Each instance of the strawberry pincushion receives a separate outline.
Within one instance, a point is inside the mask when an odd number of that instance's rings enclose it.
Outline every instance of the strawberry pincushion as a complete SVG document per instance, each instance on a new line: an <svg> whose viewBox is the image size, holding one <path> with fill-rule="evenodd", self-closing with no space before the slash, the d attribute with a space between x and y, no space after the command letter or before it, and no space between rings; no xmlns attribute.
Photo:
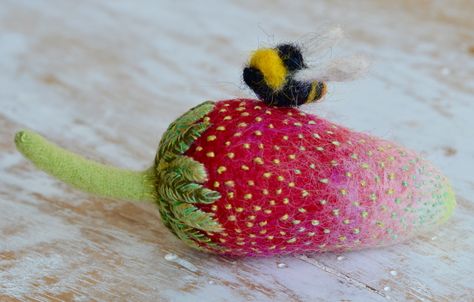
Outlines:
<svg viewBox="0 0 474 302"><path fill-rule="evenodd" d="M450 216L455 203L453 193L447 179L435 168L416 154L393 143L361 133L355 132L294 108L280 108L269 106L255 100L238 99L216 102L211 111L202 118L209 123L208 127L184 154L202 164L207 172L207 180L203 183L204 187L219 192L220 198L211 203L196 203L198 208L211 216L222 228L215 232L207 231L204 236L216 247L208 246L203 239L200 245L216 252L233 255L266 255L320 251L348 250L389 245L405 240L440 223Z"/></svg>

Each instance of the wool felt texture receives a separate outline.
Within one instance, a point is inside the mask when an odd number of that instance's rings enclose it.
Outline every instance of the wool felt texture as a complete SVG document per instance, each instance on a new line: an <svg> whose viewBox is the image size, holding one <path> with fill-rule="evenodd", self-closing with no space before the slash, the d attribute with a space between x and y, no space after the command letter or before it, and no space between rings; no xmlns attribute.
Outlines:
<svg viewBox="0 0 474 302"><path fill-rule="evenodd" d="M20 152L40 169L48 173L62 181L80 190L96 195L107 197L138 201L151 201L155 200L154 169L149 169L139 172L116 168L95 162L65 150L49 142L40 135L30 131L19 131L15 137L15 141L17 148Z"/></svg>
<svg viewBox="0 0 474 302"><path fill-rule="evenodd" d="M307 114L296 109L271 107L256 101L243 99L217 102L214 110L206 116L211 125L185 154L204 164L208 172L208 181L203 185L219 192L222 197L213 204L197 204L202 211L212 213L225 231L206 233L210 240L221 246L219 253L250 256L308 252L343 251L390 245L408 239L443 222L450 216L455 205L454 194L448 181L436 168L413 152L390 142L350 130L313 115Z"/></svg>
<svg viewBox="0 0 474 302"><path fill-rule="evenodd" d="M304 61L300 47L294 44L281 44L273 48L262 48L254 51L250 58L248 65L243 69L243 80L255 93L261 100L270 105L281 107L294 107L313 102L322 98L326 93L326 84L317 80L302 80L294 78L298 71L309 68Z"/></svg>
<svg viewBox="0 0 474 302"><path fill-rule="evenodd" d="M263 256L310 252L343 251L390 245L403 241L433 228L446 220L452 213L455 203L455 197L448 180L436 168L413 152L390 142L348 129L294 108L278 108L248 98L215 102L206 102L190 110L173 122L162 137L153 167L145 171L135 172L111 167L90 161L57 147L33 132L25 131L18 133L15 139L18 149L38 167L79 189L98 195L131 200L145 200L155 202L158 206L164 225L191 247L214 253L236 256Z"/></svg>

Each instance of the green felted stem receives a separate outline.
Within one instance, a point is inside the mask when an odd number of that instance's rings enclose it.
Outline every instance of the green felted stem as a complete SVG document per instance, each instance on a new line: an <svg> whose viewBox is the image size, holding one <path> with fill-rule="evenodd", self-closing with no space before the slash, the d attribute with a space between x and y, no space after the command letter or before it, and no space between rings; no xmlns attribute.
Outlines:
<svg viewBox="0 0 474 302"><path fill-rule="evenodd" d="M15 137L15 141L17 148L20 152L40 169L48 173L62 181L80 190L100 196L126 200L143 201L156 201L155 185L156 177L154 167L143 171L132 171L113 167L101 164L84 158L78 155L61 148L49 142L43 137L36 133L29 131L19 131Z"/></svg>

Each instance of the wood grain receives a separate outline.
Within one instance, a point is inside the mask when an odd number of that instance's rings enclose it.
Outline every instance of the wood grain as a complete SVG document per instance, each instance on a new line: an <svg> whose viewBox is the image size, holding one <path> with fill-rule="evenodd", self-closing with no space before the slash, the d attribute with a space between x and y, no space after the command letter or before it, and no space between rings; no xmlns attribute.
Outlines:
<svg viewBox="0 0 474 302"><path fill-rule="evenodd" d="M0 301L418 301L474 301L474 221L474 181L471 170L474 165L473 120L474 72L474 4L470 1L359 1L294 1L231 1L216 3L202 1L189 3L170 1L115 1L5 0L0 3L0 202ZM73 190L38 171L15 151L12 140L14 133L21 128L34 129L65 147L94 159L127 168L142 169L152 160L161 134L177 115L206 99L218 99L252 95L243 86L240 79L241 68L250 49L277 41L300 39L307 33L330 24L341 24L349 38L319 60L356 51L372 58L372 68L367 78L351 83L332 84L326 101L306 109L342 124L399 142L422 153L439 166L451 178L459 198L454 218L437 231L407 243L384 249L361 251L342 255L330 254L258 259L230 259L190 251L161 225L155 206L94 198Z"/></svg>

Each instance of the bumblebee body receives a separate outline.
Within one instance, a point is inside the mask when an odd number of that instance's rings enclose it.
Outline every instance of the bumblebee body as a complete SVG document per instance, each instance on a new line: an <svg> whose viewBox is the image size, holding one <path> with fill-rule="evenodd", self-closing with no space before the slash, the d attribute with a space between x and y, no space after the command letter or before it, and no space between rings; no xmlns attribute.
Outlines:
<svg viewBox="0 0 474 302"><path fill-rule="evenodd" d="M244 68L243 75L244 82L256 93L259 98L267 104L279 107L295 107L321 99L326 94L326 84L319 81L300 81L295 79L294 75L299 71L307 68L303 58L302 52L298 46L291 44L281 44L274 48L263 48L254 52L250 59L248 66Z"/></svg>

